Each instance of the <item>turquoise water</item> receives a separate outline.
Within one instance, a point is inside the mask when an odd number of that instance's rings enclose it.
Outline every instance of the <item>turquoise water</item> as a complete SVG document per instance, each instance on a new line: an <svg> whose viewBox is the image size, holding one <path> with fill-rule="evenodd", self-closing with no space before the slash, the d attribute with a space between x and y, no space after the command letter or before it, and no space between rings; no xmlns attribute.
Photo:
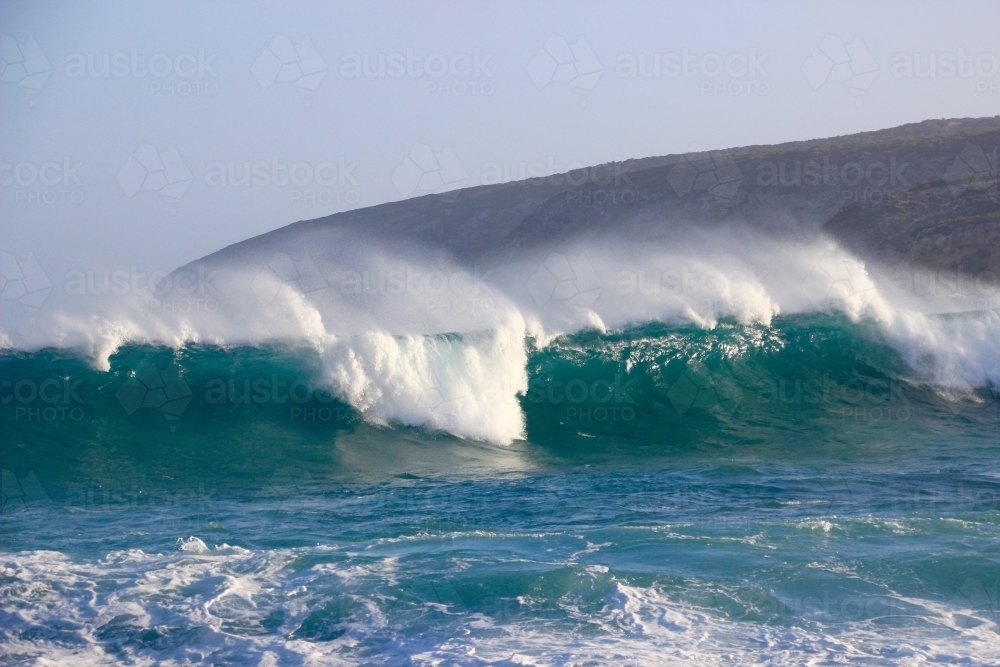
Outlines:
<svg viewBox="0 0 1000 667"><path fill-rule="evenodd" d="M528 438L503 447L395 424L373 424L322 388L314 351L299 348L123 347L105 373L62 351L3 354L2 535L0 555L0 661L29 664L36 658L84 664L651 664L1000 663L1000 473L997 387L947 392L923 380L871 326L827 314L778 318L770 326L723 323L711 330L654 324L609 334L587 331L538 347L528 340L528 391L520 397Z"/></svg>

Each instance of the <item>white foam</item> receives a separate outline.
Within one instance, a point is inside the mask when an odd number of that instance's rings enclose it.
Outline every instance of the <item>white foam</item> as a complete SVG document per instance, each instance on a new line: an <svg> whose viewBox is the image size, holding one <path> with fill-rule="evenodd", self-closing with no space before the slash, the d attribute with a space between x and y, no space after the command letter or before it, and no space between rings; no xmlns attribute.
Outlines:
<svg viewBox="0 0 1000 667"><path fill-rule="evenodd" d="M690 233L669 242L639 244L610 240L559 244L529 252L515 262L486 269L416 248L390 250L350 238L335 248L318 247L305 235L299 247L282 246L268 257L231 260L219 266L188 268L188 282L175 278L174 288L157 294L81 295L56 289L41 309L28 312L5 300L0 341L7 347L32 350L48 346L78 349L106 371L110 355L124 343L250 345L290 341L315 347L323 364L321 377L335 393L376 423L397 423L447 431L458 436L505 444L524 435L517 395L526 389L526 335L542 346L558 335L587 328L616 329L653 320L712 328L724 317L768 326L775 316L817 312L841 312L856 321L871 320L923 378L942 387L963 390L997 382L1000 368L1000 314L987 308L946 317L933 313L969 307L968 294L899 292L900 275L875 273L830 241L782 242L731 230L709 234ZM177 285L198 284L194 297Z"/></svg>
<svg viewBox="0 0 1000 667"><path fill-rule="evenodd" d="M372 419L425 427L450 432L460 436L505 444L524 435L524 421L516 395L527 390L526 357L523 326L514 325L460 337L430 336L393 336L383 331L324 343L322 354L325 377L336 393Z"/></svg>
<svg viewBox="0 0 1000 667"><path fill-rule="evenodd" d="M996 637L990 607L960 597L950 603L883 593L878 608L907 609L900 623L884 624L881 612L834 620L806 615L775 623L727 618L717 610L697 608L660 587L624 583L600 567L578 568L579 576L593 578L592 588L607 591L597 605L566 593L556 602L564 620L543 605L541 617L529 611L534 600L522 599L525 610L509 616L465 610L458 601L421 603L415 597L396 600L384 591L401 587L398 557L321 563L309 568L293 567L309 550L283 549L256 552L219 547L188 550L183 545L206 543L194 536L180 541L182 548L168 554L112 554L98 561L74 560L49 550L8 554L1 560L0 609L6 620L0 633L7 655L17 655L30 664L131 665L180 665L235 658L254 664L358 664L378 655L386 663L486 665L490 664L569 665L585 663L641 665L747 663L794 665L856 660L890 664L957 663L972 665L995 665ZM315 613L326 614L328 637L312 637L295 632ZM270 617L279 624L264 632L261 623ZM713 591L728 595L721 583Z"/></svg>

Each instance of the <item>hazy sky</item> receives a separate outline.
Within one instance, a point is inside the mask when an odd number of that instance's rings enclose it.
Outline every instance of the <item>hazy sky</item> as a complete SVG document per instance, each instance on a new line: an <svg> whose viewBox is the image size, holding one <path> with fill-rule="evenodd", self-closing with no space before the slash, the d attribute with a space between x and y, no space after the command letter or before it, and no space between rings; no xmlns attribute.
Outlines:
<svg viewBox="0 0 1000 667"><path fill-rule="evenodd" d="M507 180L626 158L849 134L932 118L1000 115L1000 4L994 2L838 3L489 3L110 3L19 2L0 5L3 40L1 249L20 260L32 252L57 287L69 269L166 270L237 241L301 220L454 187Z"/></svg>

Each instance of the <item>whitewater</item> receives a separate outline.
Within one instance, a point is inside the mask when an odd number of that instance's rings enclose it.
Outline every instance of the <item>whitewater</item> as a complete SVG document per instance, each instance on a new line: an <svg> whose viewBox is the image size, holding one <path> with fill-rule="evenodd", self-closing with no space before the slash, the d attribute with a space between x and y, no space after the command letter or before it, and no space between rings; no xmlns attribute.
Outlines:
<svg viewBox="0 0 1000 667"><path fill-rule="evenodd" d="M628 244L609 238L533 249L515 262L468 265L445 254L402 244L381 244L344 232L335 250L317 246L310 235L260 256L214 263L203 260L166 275L72 271L43 309L7 313L0 334L4 348L16 350L64 349L74 351L102 370L109 370L109 358L124 345L163 345L177 350L190 343L222 347L276 345L309 347L318 357L316 381L373 423L419 426L467 438L506 444L524 437L524 418L516 397L527 390L527 348L544 347L559 337L587 330L616 331L655 322L712 330L721 322L769 326L776 317L788 318L814 313L841 314L854 322L869 321L913 369L914 377L948 392L967 392L996 384L1000 350L997 277L867 266L829 240L782 241L736 228L704 235L693 231L661 244Z"/></svg>

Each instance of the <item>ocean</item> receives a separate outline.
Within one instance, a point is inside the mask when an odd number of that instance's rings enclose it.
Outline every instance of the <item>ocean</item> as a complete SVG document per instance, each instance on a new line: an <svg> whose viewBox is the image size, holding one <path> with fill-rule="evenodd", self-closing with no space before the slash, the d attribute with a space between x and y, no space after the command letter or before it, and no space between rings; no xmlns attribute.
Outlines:
<svg viewBox="0 0 1000 667"><path fill-rule="evenodd" d="M64 346L10 347L0 355L3 430L0 565L0 662L7 664L423 665L902 664L1000 664L1000 416L994 348L1000 318L994 310L923 316L905 326L843 308L816 308L756 320L723 315L709 324L668 318L614 327L582 327L543 339L530 331L342 337L324 348L294 340L226 344L208 340L119 342L100 360ZM951 366L934 365L952 350Z"/></svg>

